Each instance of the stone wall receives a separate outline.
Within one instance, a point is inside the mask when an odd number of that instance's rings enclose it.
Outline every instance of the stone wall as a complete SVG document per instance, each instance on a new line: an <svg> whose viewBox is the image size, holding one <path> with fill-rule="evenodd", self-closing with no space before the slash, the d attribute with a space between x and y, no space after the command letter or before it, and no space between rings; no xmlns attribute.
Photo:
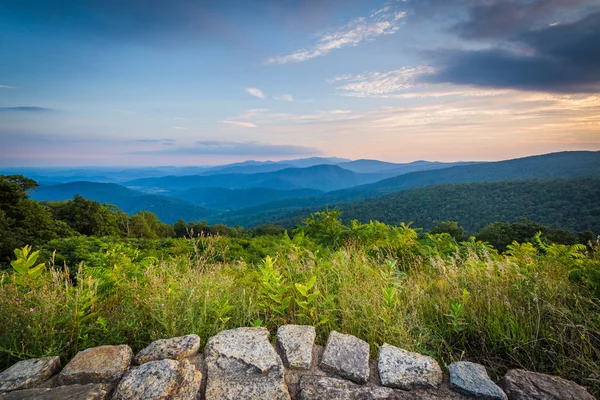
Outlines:
<svg viewBox="0 0 600 400"><path fill-rule="evenodd" d="M303 400L464 399L473 398L494 400L557 399L594 399L583 387L564 379L522 370L510 370L498 385L491 380L483 366L469 362L454 362L447 367L447 376L433 358L404 350L387 344L381 346L376 360L372 359L368 344L356 337L332 331L325 347L315 345L315 329L310 326L287 325L279 328L275 345L270 342L270 333L264 328L241 328L223 331L208 340L204 352L200 353L200 337L193 335L155 341L135 355L128 345L98 347L80 351L62 370L58 356L21 361L0 374L0 400L29 399L86 399L150 400L155 399L188 400L235 400L252 399L281 400L298 399Z"/></svg>

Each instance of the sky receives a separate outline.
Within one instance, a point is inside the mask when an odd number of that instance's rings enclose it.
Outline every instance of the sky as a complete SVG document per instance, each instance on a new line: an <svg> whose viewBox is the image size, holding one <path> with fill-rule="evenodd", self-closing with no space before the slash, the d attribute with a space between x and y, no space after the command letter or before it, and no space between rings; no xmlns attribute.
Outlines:
<svg viewBox="0 0 600 400"><path fill-rule="evenodd" d="M463 161L499 160L566 150L600 150L600 0L162 0L2 0L0 10L0 166L99 166L212 165L247 160L272 160L324 156L406 162L417 160Z"/></svg>

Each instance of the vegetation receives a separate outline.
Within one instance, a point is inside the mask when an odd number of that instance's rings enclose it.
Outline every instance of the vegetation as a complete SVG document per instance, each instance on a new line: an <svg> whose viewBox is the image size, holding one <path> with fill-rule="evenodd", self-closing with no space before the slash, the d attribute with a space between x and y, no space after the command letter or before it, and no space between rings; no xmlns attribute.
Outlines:
<svg viewBox="0 0 600 400"><path fill-rule="evenodd" d="M426 234L406 224L388 225L378 221L342 223L340 210L315 212L289 233L274 225L252 230L178 221L173 225L164 225L150 212L128 215L116 208L80 198L65 202L41 204L28 199L27 194L36 183L17 176L3 177L1 188L2 215L11 215L1 235L3 248L19 241L0 275L0 369L24 358L59 354L65 361L81 349L102 344L129 343L136 351L155 339L196 333L205 341L220 330L243 326L267 326L272 332L283 323L315 324L319 343L324 344L331 329L353 334L369 342L374 355L383 342L436 357L444 365L456 360L471 360L485 364L496 377L514 366L559 375L600 391L600 244L595 237L567 236L526 220L516 224L492 224L486 231L490 239L504 244L505 235L515 236L502 253L475 237L467 238L461 225L444 220ZM36 209L50 227L62 227L51 236L35 232L39 225L27 223L19 212ZM25 247L31 237L33 247ZM28 235L18 236L19 228ZM552 243L554 238L567 244Z"/></svg>

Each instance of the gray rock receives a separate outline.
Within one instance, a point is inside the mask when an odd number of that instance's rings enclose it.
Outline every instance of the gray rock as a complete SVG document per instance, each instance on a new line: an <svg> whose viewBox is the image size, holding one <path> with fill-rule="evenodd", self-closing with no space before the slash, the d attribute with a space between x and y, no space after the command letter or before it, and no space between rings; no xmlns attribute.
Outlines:
<svg viewBox="0 0 600 400"><path fill-rule="evenodd" d="M112 389L112 385L106 384L89 384L85 385L74 385L62 386L55 388L33 389L14 391L0 396L0 400L104 400L109 399L109 395Z"/></svg>
<svg viewBox="0 0 600 400"><path fill-rule="evenodd" d="M365 384L369 378L369 355L370 351L368 343L354 336L332 331L329 336L320 366L325 371L353 381L357 383Z"/></svg>
<svg viewBox="0 0 600 400"><path fill-rule="evenodd" d="M113 400L194 400L200 388L201 380L201 374L189 361L185 360L180 362L173 360L158 360L145 363L139 367L131 370L126 374L120 382L115 392Z"/></svg>
<svg viewBox="0 0 600 400"><path fill-rule="evenodd" d="M122 378L124 372L128 370L131 364L133 356L131 348L126 345L120 345L116 346L103 346L87 349L79 352L65 367L59 375L58 381L58 385L116 382Z"/></svg>
<svg viewBox="0 0 600 400"><path fill-rule="evenodd" d="M207 367L207 378L206 399L215 400L253 399L278 400L289 400L290 396L284 381L284 370L282 361L269 341L269 332L264 328L238 328L236 329L223 331L209 339L205 349L205 359Z"/></svg>
<svg viewBox="0 0 600 400"><path fill-rule="evenodd" d="M300 400L382 400L411 399L412 397L406 392L380 387L359 385L342 379L312 375L304 375L300 380L298 398Z"/></svg>
<svg viewBox="0 0 600 400"><path fill-rule="evenodd" d="M286 365L291 368L306 369L311 368L313 347L316 335L314 326L291 325L280 326L277 332L277 341L283 353L283 358Z"/></svg>
<svg viewBox="0 0 600 400"><path fill-rule="evenodd" d="M407 391L368 385L358 385L342 379L320 376L304 375L300 381L300 388L297 399L302 400L467 400L468 398L450 390L445 384L435 389L418 389Z"/></svg>
<svg viewBox="0 0 600 400"><path fill-rule="evenodd" d="M166 359L179 360L197 354L200 346L200 339L198 335L193 334L184 336L167 339L160 339L153 342L145 348L140 351L135 358L135 361L138 365L150 361Z"/></svg>
<svg viewBox="0 0 600 400"><path fill-rule="evenodd" d="M16 390L27 389L32 388L40 384L49 379L54 375L59 372L61 366L59 357L47 357L45 358L33 359L20 361L4 371L0 374L0 393Z"/></svg>
<svg viewBox="0 0 600 400"><path fill-rule="evenodd" d="M452 389L459 393L484 400L507 400L506 394L490 379L484 366L470 362L453 362L448 368L450 379L450 385Z"/></svg>
<svg viewBox="0 0 600 400"><path fill-rule="evenodd" d="M418 387L436 387L442 383L443 377L442 372L437 362L433 358L416 353L407 351L384 343L379 349L378 366L379 374L382 385L389 387L409 390Z"/></svg>
<svg viewBox="0 0 600 400"><path fill-rule="evenodd" d="M500 383L510 400L593 400L594 398L585 388L571 381L559 377L533 372L516 369L508 371L502 379Z"/></svg>

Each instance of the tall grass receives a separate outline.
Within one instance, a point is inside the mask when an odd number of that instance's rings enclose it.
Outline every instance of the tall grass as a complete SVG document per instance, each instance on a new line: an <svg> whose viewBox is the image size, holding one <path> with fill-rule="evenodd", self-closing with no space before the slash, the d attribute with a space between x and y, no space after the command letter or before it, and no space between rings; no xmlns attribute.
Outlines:
<svg viewBox="0 0 600 400"><path fill-rule="evenodd" d="M279 249L259 265L227 261L214 256L213 242L223 252L222 239L203 238L195 254L164 260L149 259L133 263L125 257L117 257L104 269L80 267L76 277L53 267L39 279L22 278L12 273L0 274L0 361L5 367L22 358L59 355L66 361L81 349L102 344L129 343L136 351L155 339L196 333L205 341L220 330L243 326L265 325L274 333L278 325L289 323L317 325L318 343L324 344L332 329L358 336L370 343L373 357L383 342L434 356L444 365L456 360L468 360L484 363L495 377L514 367L555 374L574 380L600 394L600 304L594 290L572 278L575 267L598 268L599 261L569 255L567 247L553 253L530 245L513 245L511 254L499 255L489 247L473 242L448 247L448 237L429 237L427 242L417 240L407 227L405 236L383 243L347 240L338 246L326 248L315 246L307 237L296 240L280 239Z"/></svg>

